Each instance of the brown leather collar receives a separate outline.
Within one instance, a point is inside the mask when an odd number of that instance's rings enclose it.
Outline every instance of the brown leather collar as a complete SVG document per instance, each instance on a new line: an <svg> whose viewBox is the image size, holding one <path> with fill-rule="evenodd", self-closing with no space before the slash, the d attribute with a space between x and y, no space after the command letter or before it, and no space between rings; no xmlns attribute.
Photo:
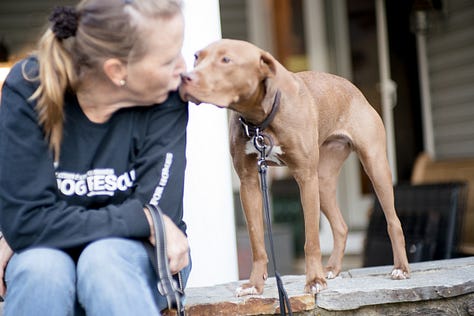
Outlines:
<svg viewBox="0 0 474 316"><path fill-rule="evenodd" d="M246 135L250 138L258 134L270 125L270 124L274 118L278 110L280 104L281 92L278 90L275 95L274 101L273 102L271 111L267 117L260 124L256 125L252 124L247 121L241 116L239 118L240 123L241 123L243 128Z"/></svg>

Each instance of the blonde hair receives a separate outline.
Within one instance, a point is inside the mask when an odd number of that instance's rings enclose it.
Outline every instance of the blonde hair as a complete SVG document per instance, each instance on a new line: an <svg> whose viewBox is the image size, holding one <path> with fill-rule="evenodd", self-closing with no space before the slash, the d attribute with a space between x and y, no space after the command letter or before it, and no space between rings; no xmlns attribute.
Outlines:
<svg viewBox="0 0 474 316"><path fill-rule="evenodd" d="M146 50L147 44L147 39L140 30L141 23L144 23L144 18L166 18L171 17L181 12L181 0L83 0L76 6L77 20L77 29L74 36L61 39L49 28L40 39L37 54L39 65L39 86L30 99L37 100L36 110L50 148L54 153L55 161L59 161L60 147L62 138L64 119L64 99L65 93L68 89L75 91L85 73L91 73L102 76L102 62L109 58L117 58L126 63L142 57Z"/></svg>

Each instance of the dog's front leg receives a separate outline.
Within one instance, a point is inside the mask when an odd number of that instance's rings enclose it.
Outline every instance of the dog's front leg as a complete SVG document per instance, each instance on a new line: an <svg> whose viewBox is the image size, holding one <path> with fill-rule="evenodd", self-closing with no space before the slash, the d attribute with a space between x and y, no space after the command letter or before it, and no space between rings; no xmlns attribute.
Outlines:
<svg viewBox="0 0 474 316"><path fill-rule="evenodd" d="M304 248L305 252L306 280L305 291L314 294L326 287L326 281L322 264L321 252L319 236L320 207L319 192L319 181L317 175L313 174L307 174L302 176L296 174L295 178L298 183L300 189L300 193L304 216L305 236L305 244Z"/></svg>
<svg viewBox="0 0 474 316"><path fill-rule="evenodd" d="M262 294L265 280L267 279L267 264L268 260L265 248L263 223L262 204L262 195L259 181L257 175L257 171L253 174L249 174L241 178L240 194L243 209L245 213L253 260L251 273L249 281L238 288L236 293L238 296L258 294Z"/></svg>

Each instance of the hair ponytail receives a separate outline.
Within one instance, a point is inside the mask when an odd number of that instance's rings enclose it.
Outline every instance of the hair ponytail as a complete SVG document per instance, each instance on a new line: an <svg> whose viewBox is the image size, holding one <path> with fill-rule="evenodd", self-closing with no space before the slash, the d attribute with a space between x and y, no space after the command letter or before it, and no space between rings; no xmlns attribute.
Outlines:
<svg viewBox="0 0 474 316"><path fill-rule="evenodd" d="M77 76L75 70L73 61L69 53L64 47L64 40L59 40L49 28L40 40L38 51L40 85L30 99L37 99L37 104L36 109L39 116L39 121L42 126L50 148L54 153L55 162L59 160L64 118L64 99L65 91L69 88L74 88Z"/></svg>

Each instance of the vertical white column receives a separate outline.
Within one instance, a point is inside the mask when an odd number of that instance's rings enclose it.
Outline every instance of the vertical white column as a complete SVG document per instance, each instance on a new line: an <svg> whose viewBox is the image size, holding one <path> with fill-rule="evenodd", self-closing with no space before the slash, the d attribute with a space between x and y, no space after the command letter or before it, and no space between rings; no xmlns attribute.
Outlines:
<svg viewBox="0 0 474 316"><path fill-rule="evenodd" d="M393 115L393 108L396 104L396 84L391 79L388 44L388 40L385 7L385 0L375 0L377 28L377 36L380 82L382 106L382 114L387 136L387 146L388 158L392 173L392 179L393 183L397 183L397 166L396 161L395 138Z"/></svg>
<svg viewBox="0 0 474 316"><path fill-rule="evenodd" d="M188 233L193 263L193 268L188 283L189 287L205 286L238 280L238 273L234 215L231 181L231 166L229 150L227 114L226 110L220 109L208 104L195 105L191 103L188 130L187 163L184 203L184 219L188 226ZM188 69L193 68L194 53L205 46L221 37L219 6L218 0L188 0L184 2L185 28L185 37L183 53Z"/></svg>
<svg viewBox="0 0 474 316"><path fill-rule="evenodd" d="M435 149L433 124L431 100L429 71L426 44L426 35L428 24L426 12L422 11L416 11L416 33L417 55L419 74L420 89L421 95L423 128L424 150L428 153L430 158L435 158Z"/></svg>
<svg viewBox="0 0 474 316"><path fill-rule="evenodd" d="M329 65L328 50L326 38L327 31L326 30L326 20L324 4L324 0L305 0L303 3L303 11L304 18L307 49L307 53L311 70L322 71L329 71Z"/></svg>
<svg viewBox="0 0 474 316"><path fill-rule="evenodd" d="M273 21L273 6L271 0L261 0L257 1L253 0L246 0L246 14L248 18L248 33L249 41L274 55L275 46L273 32L274 34L275 27Z"/></svg>

